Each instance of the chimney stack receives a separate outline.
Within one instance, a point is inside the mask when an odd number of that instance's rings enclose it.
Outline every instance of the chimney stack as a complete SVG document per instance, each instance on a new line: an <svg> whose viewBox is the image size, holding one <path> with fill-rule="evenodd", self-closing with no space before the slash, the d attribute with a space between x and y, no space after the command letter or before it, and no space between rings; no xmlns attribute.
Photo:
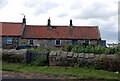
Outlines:
<svg viewBox="0 0 120 81"><path fill-rule="evenodd" d="M24 14L23 23L26 24L26 19Z"/></svg>
<svg viewBox="0 0 120 81"><path fill-rule="evenodd" d="M73 26L72 21L72 19L70 19L70 26Z"/></svg>
<svg viewBox="0 0 120 81"><path fill-rule="evenodd" d="M48 26L51 26L51 21L49 16L48 22Z"/></svg>

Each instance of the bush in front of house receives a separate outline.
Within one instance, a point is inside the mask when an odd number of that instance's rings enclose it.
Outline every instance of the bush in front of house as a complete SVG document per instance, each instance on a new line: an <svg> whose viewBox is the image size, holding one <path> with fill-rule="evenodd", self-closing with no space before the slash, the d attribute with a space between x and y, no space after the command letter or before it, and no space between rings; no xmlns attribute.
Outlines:
<svg viewBox="0 0 120 81"><path fill-rule="evenodd" d="M120 56L120 52L117 52L116 55L119 56Z"/></svg>
<svg viewBox="0 0 120 81"><path fill-rule="evenodd" d="M117 47L111 47L107 48L109 49L109 54L113 54L118 52Z"/></svg>
<svg viewBox="0 0 120 81"><path fill-rule="evenodd" d="M88 45L87 47L83 46L74 46L71 51L73 52L80 53L90 53L101 54L105 53L106 48L99 46Z"/></svg>
<svg viewBox="0 0 120 81"><path fill-rule="evenodd" d="M101 54L115 54L119 52L120 52L120 48L118 47L108 47L108 48L97 45L86 45L88 46L82 45L81 46L75 45L68 45L67 48L68 53L69 52L82 53L88 53Z"/></svg>
<svg viewBox="0 0 120 81"><path fill-rule="evenodd" d="M67 47L66 51L69 52L75 47L75 45L69 44Z"/></svg>

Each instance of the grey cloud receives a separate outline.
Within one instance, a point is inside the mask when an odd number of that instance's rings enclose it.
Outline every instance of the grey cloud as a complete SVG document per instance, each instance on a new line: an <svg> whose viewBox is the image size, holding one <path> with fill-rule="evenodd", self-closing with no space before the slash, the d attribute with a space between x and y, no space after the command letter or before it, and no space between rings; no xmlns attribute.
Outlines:
<svg viewBox="0 0 120 81"><path fill-rule="evenodd" d="M106 9L108 8L108 6L102 3L98 3L96 2L90 5L86 6L86 8L79 8L80 12L78 12L78 14L73 17L76 18L84 19L95 18L100 18L100 19L104 18L108 18L112 16L117 15L117 11L111 10Z"/></svg>
<svg viewBox="0 0 120 81"><path fill-rule="evenodd" d="M120 24L118 24L118 38L120 41Z"/></svg>
<svg viewBox="0 0 120 81"><path fill-rule="evenodd" d="M118 38L120 41L120 31L118 31Z"/></svg>
<svg viewBox="0 0 120 81"><path fill-rule="evenodd" d="M118 39L118 32L117 31L113 31L115 30L111 28L111 30L105 29L101 29L101 32L102 38L106 39L107 41L111 41L109 40L113 41L117 41Z"/></svg>
<svg viewBox="0 0 120 81"><path fill-rule="evenodd" d="M35 1L31 0L30 2L27 2L23 5L30 8L34 8L35 9L35 13L33 14L38 15L43 13L47 13L48 11L48 10L58 7L60 5L58 3L47 1L46 0L42 1L44 0L40 1L39 0ZM27 4L26 5L26 3L27 3Z"/></svg>
<svg viewBox="0 0 120 81"><path fill-rule="evenodd" d="M67 16L69 14L65 13L62 13L57 16L59 17L61 17L59 18Z"/></svg>
<svg viewBox="0 0 120 81"><path fill-rule="evenodd" d="M95 19L91 20L93 19L87 19L91 22L88 23L91 25L97 25L99 27L100 31L100 32L102 39L106 39L108 41L117 41L118 39L118 30L117 32L115 28L117 25L116 26L117 22L116 23L113 19L113 21L109 20L105 20ZM106 21L107 21L107 22L106 23Z"/></svg>
<svg viewBox="0 0 120 81"><path fill-rule="evenodd" d="M107 41L111 41L109 40L113 41L117 41L118 39L118 32L116 32L104 30L100 33L102 34L102 38L106 39Z"/></svg>
<svg viewBox="0 0 120 81"><path fill-rule="evenodd" d="M71 5L70 9L73 10L82 9L83 5L83 2L80 0L81 1L76 1Z"/></svg>
<svg viewBox="0 0 120 81"><path fill-rule="evenodd" d="M0 0L0 8L6 7L4 6L7 5L8 1L7 3L7 0Z"/></svg>

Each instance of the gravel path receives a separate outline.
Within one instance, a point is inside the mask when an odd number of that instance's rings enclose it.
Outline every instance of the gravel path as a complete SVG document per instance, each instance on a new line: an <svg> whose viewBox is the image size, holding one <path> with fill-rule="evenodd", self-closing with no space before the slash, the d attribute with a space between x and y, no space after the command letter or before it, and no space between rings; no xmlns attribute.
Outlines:
<svg viewBox="0 0 120 81"><path fill-rule="evenodd" d="M34 73L28 74L20 73L20 72L6 71L2 71L2 78L5 79L62 79L59 77L54 77L49 75L35 74L36 73L32 74ZM64 78L63 77L63 79L64 79Z"/></svg>
<svg viewBox="0 0 120 81"><path fill-rule="evenodd" d="M24 74L24 73L20 73L20 72L13 72L13 71L0 71L0 72L2 72L2 78L3 80L2 81L6 80L6 79L9 79L7 80L8 81L10 80L11 81L12 79L24 79L23 81L26 80L28 81L29 79L31 79L30 81L33 79L35 80L36 79L36 81L40 81L41 78L41 81L101 81L101 80L75 80L75 79L66 79L66 78L62 78L62 77L54 77L49 75L35 74L35 73L34 74L31 73L31 74ZM27 79L28 79L28 80Z"/></svg>

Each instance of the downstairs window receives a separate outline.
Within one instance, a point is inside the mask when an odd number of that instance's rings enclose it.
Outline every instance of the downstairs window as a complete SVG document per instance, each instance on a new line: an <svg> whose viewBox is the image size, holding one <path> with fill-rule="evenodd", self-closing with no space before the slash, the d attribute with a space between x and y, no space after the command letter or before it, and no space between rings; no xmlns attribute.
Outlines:
<svg viewBox="0 0 120 81"><path fill-rule="evenodd" d="M61 40L55 40L55 46L61 46Z"/></svg>

